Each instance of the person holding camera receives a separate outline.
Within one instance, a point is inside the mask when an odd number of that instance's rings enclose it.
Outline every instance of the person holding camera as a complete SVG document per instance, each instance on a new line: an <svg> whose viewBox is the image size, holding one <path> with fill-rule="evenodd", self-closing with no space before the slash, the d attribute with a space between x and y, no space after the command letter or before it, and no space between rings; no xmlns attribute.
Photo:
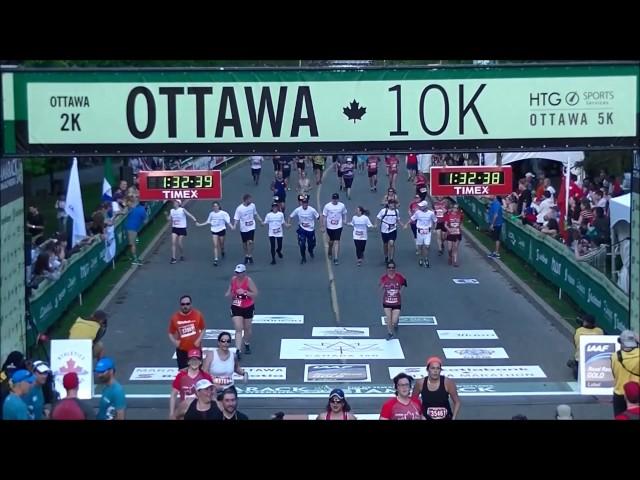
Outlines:
<svg viewBox="0 0 640 480"><path fill-rule="evenodd" d="M619 415L627 410L627 404L624 393L624 386L629 382L633 382L640 383L640 357L639 342L637 334L630 330L625 330L619 336L618 341L621 345L621 349L611 356L612 373L614 380L613 405L614 411L614 417Z"/></svg>
<svg viewBox="0 0 640 480"><path fill-rule="evenodd" d="M576 318L578 325L574 334L575 354L575 359L572 359L567 362L567 366L573 370L574 379L578 380L580 347L580 337L584 335L604 335L602 328L596 326L596 321L594 316L587 313L586 315Z"/></svg>

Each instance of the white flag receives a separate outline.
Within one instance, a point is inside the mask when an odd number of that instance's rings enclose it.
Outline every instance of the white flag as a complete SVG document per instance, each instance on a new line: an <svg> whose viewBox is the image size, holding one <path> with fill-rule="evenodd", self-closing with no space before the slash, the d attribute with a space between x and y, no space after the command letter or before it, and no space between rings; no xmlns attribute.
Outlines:
<svg viewBox="0 0 640 480"><path fill-rule="evenodd" d="M82 198L80 184L77 161L77 158L74 158L72 167L70 173L66 198L65 210L68 216L73 219L72 246L74 246L87 236Z"/></svg>

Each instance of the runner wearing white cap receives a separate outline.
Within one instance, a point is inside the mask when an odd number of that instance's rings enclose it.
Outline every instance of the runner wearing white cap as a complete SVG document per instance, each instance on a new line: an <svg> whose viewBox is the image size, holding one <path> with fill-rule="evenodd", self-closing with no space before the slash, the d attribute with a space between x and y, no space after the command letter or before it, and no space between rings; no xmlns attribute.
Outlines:
<svg viewBox="0 0 640 480"><path fill-rule="evenodd" d="M430 266L428 257L431 240L431 232L437 220L436 216L433 211L428 209L429 207L428 202L424 201L418 202L418 210L415 211L408 222L404 226L405 230L410 225L411 221L415 221L417 233L416 236L416 245L419 250L419 265L427 268Z"/></svg>
<svg viewBox="0 0 640 480"><path fill-rule="evenodd" d="M184 416L184 420L214 420L219 419L220 411L213 397L214 387L213 383L207 379L202 379L195 384L196 396L189 406Z"/></svg>
<svg viewBox="0 0 640 480"><path fill-rule="evenodd" d="M257 287L254 282L246 273L246 266L243 264L238 264L234 269L235 274L232 278L228 289L224 296L232 297L231 314L236 334L235 339L238 357L239 357L244 343L244 354L251 354L250 342L252 331L252 321L254 313L254 299L258 293Z"/></svg>

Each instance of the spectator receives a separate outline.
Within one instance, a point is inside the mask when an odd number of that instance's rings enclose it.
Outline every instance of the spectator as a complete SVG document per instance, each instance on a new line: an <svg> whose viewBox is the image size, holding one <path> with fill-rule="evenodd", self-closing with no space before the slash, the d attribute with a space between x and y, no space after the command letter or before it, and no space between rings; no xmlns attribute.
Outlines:
<svg viewBox="0 0 640 480"><path fill-rule="evenodd" d="M64 375L63 380L63 386L66 391L66 397L55 404L51 412L50 418L53 420L95 420L95 414L90 405L86 401L78 399L79 378L75 372L69 372Z"/></svg>
<svg viewBox="0 0 640 480"><path fill-rule="evenodd" d="M538 181L538 185L535 191L535 197L540 200L544 197L543 196L545 189L544 181L545 179L544 174L541 174L539 179Z"/></svg>
<svg viewBox="0 0 640 480"><path fill-rule="evenodd" d="M225 390L221 401L222 407L222 411L219 410L214 413L214 419L226 421L233 420L249 420L249 418L243 413L237 410L238 403L237 398L237 389L233 386Z"/></svg>
<svg viewBox="0 0 640 480"><path fill-rule="evenodd" d="M610 244L610 221L609 217L605 217L604 210L602 207L597 207L594 209L595 213L595 218L593 222L593 226L596 234L594 240L596 244Z"/></svg>
<svg viewBox="0 0 640 480"><path fill-rule="evenodd" d="M624 384L624 395L627 407L625 411L615 417L616 420L640 420L640 383L631 381Z"/></svg>
<svg viewBox="0 0 640 480"><path fill-rule="evenodd" d="M559 231L559 225L557 220L552 216L547 215L546 220L547 218L546 225L543 225L541 229L540 228L541 233L554 237L558 235Z"/></svg>
<svg viewBox="0 0 640 480"><path fill-rule="evenodd" d="M522 223L525 225L529 225L537 228L536 219L537 221L537 216L535 212L534 208L530 207L525 209L522 215Z"/></svg>
<svg viewBox="0 0 640 480"><path fill-rule="evenodd" d="M583 198L581 202L581 209L578 220L582 224L585 220L589 224L591 224L595 216L595 215L591 207L591 202L587 198Z"/></svg>
<svg viewBox="0 0 640 480"><path fill-rule="evenodd" d="M29 206L29 212L26 219L26 225L28 232L31 236L34 243L37 243L37 240L41 239L44 233L45 225L45 221L42 215L35 206Z"/></svg>
<svg viewBox="0 0 640 480"><path fill-rule="evenodd" d="M521 178L518 183L518 196L517 213L519 214L523 213L525 208L530 208L532 201L532 196L531 191L527 188L526 183L526 178Z"/></svg>
<svg viewBox="0 0 640 480"><path fill-rule="evenodd" d="M97 376L98 383L106 385L102 392L97 420L125 420L126 398L125 393L121 385L115 378L115 364L112 359L103 356L96 364L94 369Z"/></svg>
<svg viewBox="0 0 640 480"><path fill-rule="evenodd" d="M546 179L545 177L543 184L545 188L545 191L551 192L550 193L554 201L556 197L556 192L555 188L551 185L551 179L547 177Z"/></svg>
<svg viewBox="0 0 640 480"><path fill-rule="evenodd" d="M29 371L25 369L19 369L12 374L10 384L10 392L4 400L2 407L3 412L2 414L3 420L34 420L29 414L28 406L23 399L30 391L35 380L34 375Z"/></svg>
<svg viewBox="0 0 640 480"><path fill-rule="evenodd" d="M96 310L92 316L87 319L80 317L76 319L69 332L69 339L88 339L93 341L93 353L94 359L98 360L102 358L104 354L104 347L101 340L106 333L107 327L107 314L101 310Z"/></svg>
<svg viewBox="0 0 640 480"><path fill-rule="evenodd" d="M495 250L488 255L490 258L500 258L500 234L503 222L503 217L501 197L496 195L489 208L488 217L489 228L492 234L492 237L495 242Z"/></svg>
<svg viewBox="0 0 640 480"><path fill-rule="evenodd" d="M49 398L49 402L45 403L44 387L50 378L51 369L49 367L44 361L35 361L32 366L35 379L32 387L29 392L22 397L28 408L30 416L35 420L41 420L48 417L51 407L52 400Z"/></svg>
<svg viewBox="0 0 640 480"><path fill-rule="evenodd" d="M567 362L567 366L572 369L574 377L577 380L578 379L580 346L580 337L584 335L604 335L602 328L596 326L596 320L594 316L586 313L584 316L578 319L579 325L574 334L574 340L575 350L574 359L572 359Z"/></svg>
<svg viewBox="0 0 640 480"><path fill-rule="evenodd" d="M39 282L45 279L53 281L57 280L60 276L60 272L54 271L50 264L50 253L47 251L39 254L36 260L32 273L32 280Z"/></svg>
<svg viewBox="0 0 640 480"><path fill-rule="evenodd" d="M577 222L579 218L580 210L578 202L579 202L576 198L576 197L571 196L570 195L569 200L568 212L567 212L569 220L573 223L573 222Z"/></svg>
<svg viewBox="0 0 640 480"><path fill-rule="evenodd" d="M555 205L555 202L549 190L545 190L543 193L543 199L538 203L531 203L536 211L537 215L536 222L539 224L545 224L545 218L550 211L551 207Z"/></svg>
<svg viewBox="0 0 640 480"><path fill-rule="evenodd" d="M133 176L133 185L126 189L126 196L133 199L135 202L139 202L140 200L139 179L137 174Z"/></svg>
<svg viewBox="0 0 640 480"><path fill-rule="evenodd" d="M536 175L531 172L527 172L524 177L525 181L526 188L531 192L535 191L534 184L535 180L535 176Z"/></svg>
<svg viewBox="0 0 640 480"><path fill-rule="evenodd" d="M10 392L10 379L15 371L26 368L24 355L18 351L10 352L2 366L0 373L0 421L2 418L2 406L6 397Z"/></svg>
<svg viewBox="0 0 640 480"><path fill-rule="evenodd" d="M66 232L66 228L67 214L65 208L66 203L65 194L60 193L55 203L56 215L57 220L58 224L58 232Z"/></svg>
<svg viewBox="0 0 640 480"><path fill-rule="evenodd" d="M635 333L630 330L625 330L620 335L618 340L622 348L611 356L611 363L614 382L613 399L614 416L619 415L625 411L627 407L624 397L624 385L628 382L640 382L640 361L638 339Z"/></svg>
<svg viewBox="0 0 640 480"><path fill-rule="evenodd" d="M138 234L146 220L146 211L144 207L141 203L135 201L131 201L130 206L131 206L131 210L128 215L126 221L126 226L132 258L132 265L143 265L142 261L139 259L136 248L136 241L138 237Z"/></svg>
<svg viewBox="0 0 640 480"><path fill-rule="evenodd" d="M623 189L622 191L621 183L619 177L613 176L615 175L610 175L609 180L609 190L608 192L611 197L615 197L619 196L623 194Z"/></svg>
<svg viewBox="0 0 640 480"><path fill-rule="evenodd" d="M557 406L556 413L556 420L572 420L574 419L572 413L570 405L562 404Z"/></svg>

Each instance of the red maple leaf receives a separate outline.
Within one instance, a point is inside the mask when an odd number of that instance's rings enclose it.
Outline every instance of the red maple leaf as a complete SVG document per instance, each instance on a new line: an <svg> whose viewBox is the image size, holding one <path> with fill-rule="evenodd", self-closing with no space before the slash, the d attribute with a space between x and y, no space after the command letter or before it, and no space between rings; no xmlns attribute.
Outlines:
<svg viewBox="0 0 640 480"><path fill-rule="evenodd" d="M69 358L66 363L66 367L61 367L60 369L60 373L63 374L74 372L78 374L84 373L84 369L80 366L76 366L76 362L71 358Z"/></svg>

